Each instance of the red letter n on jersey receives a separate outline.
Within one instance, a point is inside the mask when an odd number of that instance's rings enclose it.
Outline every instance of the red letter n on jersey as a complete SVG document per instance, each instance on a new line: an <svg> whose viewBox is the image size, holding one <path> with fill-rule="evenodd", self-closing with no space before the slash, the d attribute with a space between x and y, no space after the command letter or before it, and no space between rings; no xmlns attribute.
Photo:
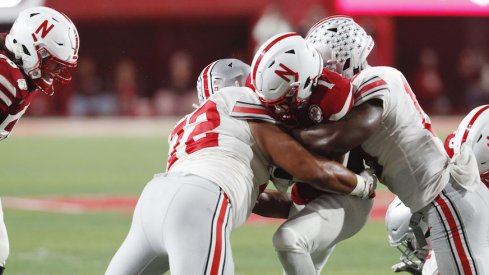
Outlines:
<svg viewBox="0 0 489 275"><path fill-rule="evenodd" d="M294 77L294 82L297 82L299 77L297 72L292 71L291 69L284 65L285 64L280 63L279 66L285 71L276 70L274 71L277 75L285 80L285 81L290 82L290 79L286 76L290 76Z"/></svg>

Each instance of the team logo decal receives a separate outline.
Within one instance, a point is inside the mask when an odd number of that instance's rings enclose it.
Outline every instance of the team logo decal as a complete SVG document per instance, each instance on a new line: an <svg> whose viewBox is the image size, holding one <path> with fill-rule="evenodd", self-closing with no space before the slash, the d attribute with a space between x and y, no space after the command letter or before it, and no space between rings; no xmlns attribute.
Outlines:
<svg viewBox="0 0 489 275"><path fill-rule="evenodd" d="M321 109L319 106L312 104L309 108L309 118L314 121L314 122L319 123L323 120L323 114Z"/></svg>
<svg viewBox="0 0 489 275"><path fill-rule="evenodd" d="M299 77L299 73L292 70L288 67L281 63L278 65L285 71L275 70L275 72L276 74L283 79L288 82L289 82L292 80L287 77L289 76L293 77L294 82L297 82Z"/></svg>
<svg viewBox="0 0 489 275"><path fill-rule="evenodd" d="M27 90L28 88L27 89L27 84L25 79L18 79L17 82L19 89L23 90Z"/></svg>

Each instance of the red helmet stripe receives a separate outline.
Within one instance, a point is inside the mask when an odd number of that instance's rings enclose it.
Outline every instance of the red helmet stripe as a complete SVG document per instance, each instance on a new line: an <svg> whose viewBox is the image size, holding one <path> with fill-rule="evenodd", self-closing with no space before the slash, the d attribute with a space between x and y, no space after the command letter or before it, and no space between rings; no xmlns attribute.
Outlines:
<svg viewBox="0 0 489 275"><path fill-rule="evenodd" d="M212 86L210 73L212 68L216 62L216 61L210 64L204 69L202 78L203 78L202 82L205 100L206 99L211 96L210 89L212 89L211 84Z"/></svg>
<svg viewBox="0 0 489 275"><path fill-rule="evenodd" d="M257 60L253 69L252 76L253 83L255 83L257 70L262 59L268 50L280 41L288 37L295 36L299 36L299 34L294 32L290 32L292 33L287 33L280 36L275 39L268 44L263 50L260 54Z"/></svg>
<svg viewBox="0 0 489 275"><path fill-rule="evenodd" d="M460 145L464 144L466 141L468 135L473 125L477 119L485 110L489 109L489 105L486 105L486 106L477 111L471 119L467 126L466 126L464 134Z"/></svg>

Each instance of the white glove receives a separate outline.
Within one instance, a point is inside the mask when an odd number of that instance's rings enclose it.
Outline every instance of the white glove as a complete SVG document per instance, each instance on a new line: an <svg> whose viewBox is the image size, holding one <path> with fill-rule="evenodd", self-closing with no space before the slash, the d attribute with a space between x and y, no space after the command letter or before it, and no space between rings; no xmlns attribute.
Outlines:
<svg viewBox="0 0 489 275"><path fill-rule="evenodd" d="M8 133L4 135L3 133L0 133L0 141L7 138L8 137Z"/></svg>
<svg viewBox="0 0 489 275"><path fill-rule="evenodd" d="M392 266L392 270L396 273L403 272L407 272L414 275L421 275L422 273L422 268L419 266L423 266L418 263L408 264L401 262Z"/></svg>
<svg viewBox="0 0 489 275"><path fill-rule="evenodd" d="M278 191L283 193L287 192L288 188L292 185L294 181L292 176L280 168L276 166L272 166L269 168L270 178L270 179Z"/></svg>
<svg viewBox="0 0 489 275"><path fill-rule="evenodd" d="M374 173L372 169L365 169L358 175L356 175L357 179L357 185L353 191L349 194L352 195L357 196L363 199L371 199L376 196L375 195L375 188L376 190L378 180Z"/></svg>

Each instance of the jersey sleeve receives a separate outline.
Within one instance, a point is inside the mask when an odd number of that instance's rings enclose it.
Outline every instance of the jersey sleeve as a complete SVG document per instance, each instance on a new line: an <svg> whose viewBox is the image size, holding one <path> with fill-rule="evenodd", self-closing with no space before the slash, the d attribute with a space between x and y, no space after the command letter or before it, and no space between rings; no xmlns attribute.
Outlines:
<svg viewBox="0 0 489 275"><path fill-rule="evenodd" d="M12 75L12 71L9 64L7 63L7 59L0 56L0 112L4 113L16 100L18 92L17 93L17 88L15 83L15 79L13 79Z"/></svg>
<svg viewBox="0 0 489 275"><path fill-rule="evenodd" d="M352 85L350 80L336 73L326 69L324 69L322 75L313 91L310 101L312 106L317 106L321 109L322 116L328 121L337 121L344 117L352 108L354 101L353 102ZM318 111L311 107L310 110L312 116L313 114Z"/></svg>
<svg viewBox="0 0 489 275"><path fill-rule="evenodd" d="M30 102L31 95L28 91L26 82L21 72L15 64L4 55L0 54L0 140L6 138L10 133L18 120L25 112Z"/></svg>
<svg viewBox="0 0 489 275"><path fill-rule="evenodd" d="M241 93L231 105L230 112L230 116L237 119L244 120L258 120L267 122L272 123L277 123L269 109L261 103L257 96L253 92L251 89L246 88L244 89L240 89Z"/></svg>
<svg viewBox="0 0 489 275"><path fill-rule="evenodd" d="M379 99L384 101L387 96L389 92L389 88L387 82L378 75L368 75L363 77L357 77L353 79L354 91L353 93L354 97L354 106L357 106L363 103L372 99ZM361 76L361 72L359 75Z"/></svg>

